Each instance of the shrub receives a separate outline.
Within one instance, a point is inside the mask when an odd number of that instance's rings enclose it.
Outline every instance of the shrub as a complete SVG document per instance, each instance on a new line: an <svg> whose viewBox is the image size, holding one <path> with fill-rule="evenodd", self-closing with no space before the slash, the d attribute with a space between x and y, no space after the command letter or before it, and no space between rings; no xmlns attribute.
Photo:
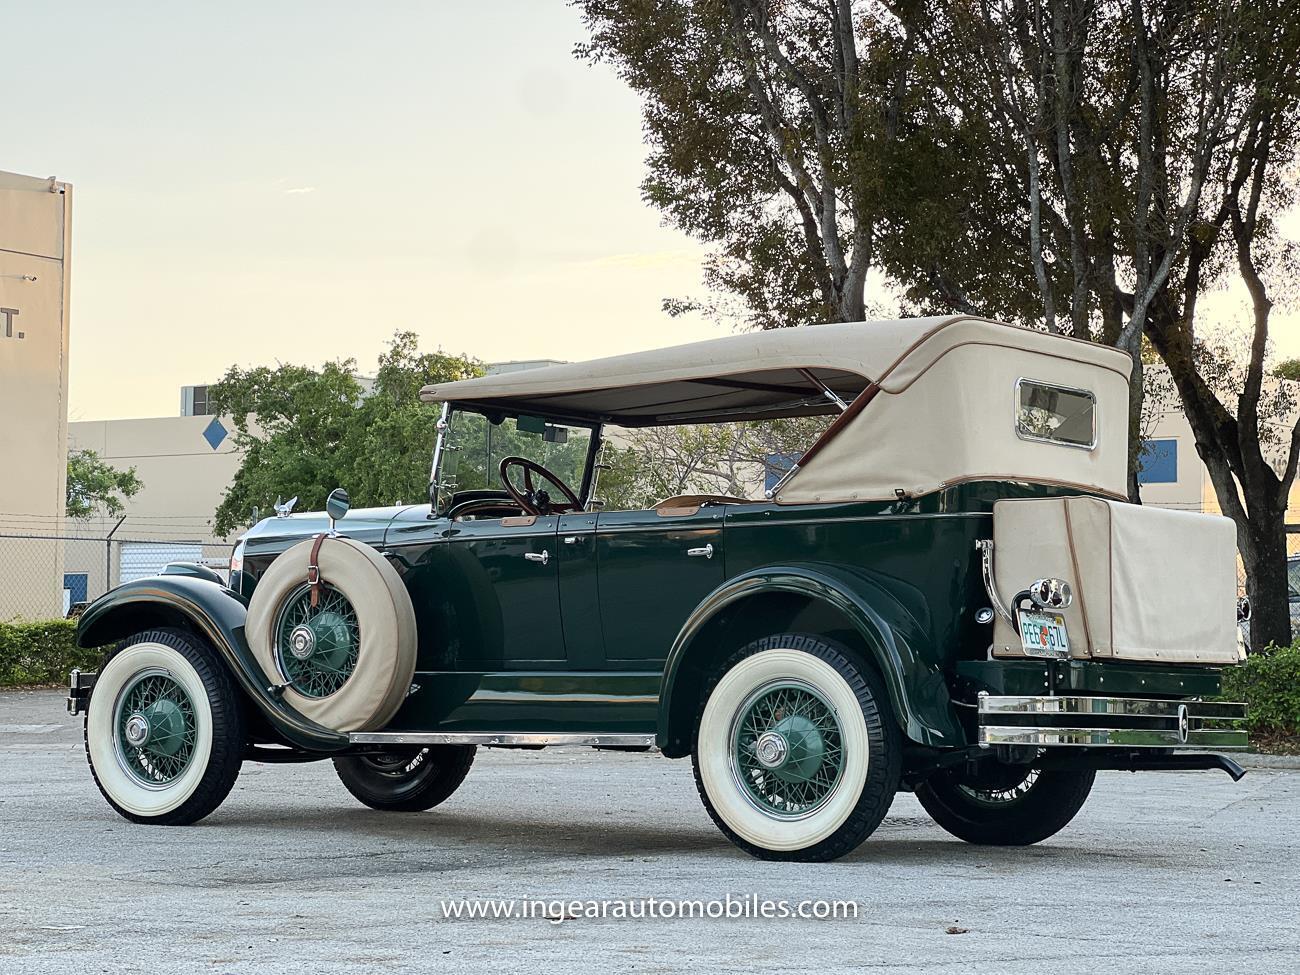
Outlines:
<svg viewBox="0 0 1300 975"><path fill-rule="evenodd" d="M96 669L102 651L77 648L75 641L77 621L57 619L37 622L0 622L0 686L14 686L65 683L71 668Z"/></svg>
<svg viewBox="0 0 1300 975"><path fill-rule="evenodd" d="M1270 647L1266 652L1250 655L1242 665L1225 669L1223 676L1223 695L1225 699L1247 701L1249 708L1249 729L1256 734L1300 734L1300 641L1293 645L1286 647Z"/></svg>

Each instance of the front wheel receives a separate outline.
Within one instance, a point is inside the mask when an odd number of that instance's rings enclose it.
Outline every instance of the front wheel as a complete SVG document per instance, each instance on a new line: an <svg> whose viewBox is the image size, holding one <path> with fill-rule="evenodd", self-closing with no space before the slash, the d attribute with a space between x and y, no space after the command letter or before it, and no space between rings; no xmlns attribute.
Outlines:
<svg viewBox="0 0 1300 975"><path fill-rule="evenodd" d="M880 824L891 804L899 782L901 737L877 675L844 647L808 634L779 634L753 642L724 665L706 696L698 722L693 757L698 790L714 822L734 843L756 857L770 860L831 861L853 850Z"/></svg>
<svg viewBox="0 0 1300 975"><path fill-rule="evenodd" d="M87 710L84 729L85 750L92 774L102 794L117 812L134 822L165 825L182 825L196 822L215 810L231 791L241 765L244 745L243 702L227 670L204 641L184 631L158 630L135 635L112 656L99 674Z"/></svg>
<svg viewBox="0 0 1300 975"><path fill-rule="evenodd" d="M958 770L939 772L916 786L916 797L938 825L954 836L973 844L1003 846L1023 846L1040 842L1064 828L1079 812L1091 792L1096 772L1091 770L1038 770L1006 765L990 765L974 774Z"/></svg>
<svg viewBox="0 0 1300 975"><path fill-rule="evenodd" d="M425 811L448 799L465 779L474 759L476 748L471 745L436 745L413 750L391 750L372 755L342 757L334 759L335 770L346 789L363 804L381 811Z"/></svg>

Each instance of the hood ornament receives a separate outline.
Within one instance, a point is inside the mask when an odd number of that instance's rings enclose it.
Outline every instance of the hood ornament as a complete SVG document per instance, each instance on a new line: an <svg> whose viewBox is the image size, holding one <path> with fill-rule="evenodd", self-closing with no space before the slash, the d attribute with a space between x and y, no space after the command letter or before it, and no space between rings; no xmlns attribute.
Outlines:
<svg viewBox="0 0 1300 975"><path fill-rule="evenodd" d="M282 502L278 496L274 508L277 518L289 518L295 505L299 497L295 496L286 502Z"/></svg>

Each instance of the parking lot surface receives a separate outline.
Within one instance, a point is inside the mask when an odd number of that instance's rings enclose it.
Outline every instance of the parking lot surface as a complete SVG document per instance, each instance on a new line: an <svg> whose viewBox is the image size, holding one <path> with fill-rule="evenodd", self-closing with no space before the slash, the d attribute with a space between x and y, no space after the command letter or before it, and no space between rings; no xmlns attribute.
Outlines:
<svg viewBox="0 0 1300 975"><path fill-rule="evenodd" d="M713 826L696 796L689 762L576 748L529 752L482 750L463 788L429 814L371 812L347 795L328 763L294 766L247 765L227 802L204 823L188 828L142 827L121 820L99 796L84 760L80 721L64 714L59 692L0 692L0 973L195 972L667 972L909 971L1002 973L1083 972L1287 972L1300 970L1300 770L1258 767L1236 785L1223 773L1104 774L1074 825L1045 844L1025 849L978 848L961 843L934 826L911 795L900 795L880 830L852 856L828 865L763 864L734 849ZM860 906L857 919L739 918L630 919L570 917L567 906L547 917L447 919L442 902L474 898L724 900L728 895L776 900L852 900Z"/></svg>

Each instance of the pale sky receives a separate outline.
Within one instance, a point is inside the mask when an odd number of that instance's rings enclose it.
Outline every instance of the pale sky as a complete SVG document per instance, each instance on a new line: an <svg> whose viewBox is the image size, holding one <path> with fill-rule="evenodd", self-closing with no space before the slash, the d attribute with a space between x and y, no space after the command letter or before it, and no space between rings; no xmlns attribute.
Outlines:
<svg viewBox="0 0 1300 975"><path fill-rule="evenodd" d="M367 371L395 329L416 330L426 346L489 360L545 358L576 360L721 335L725 329L695 317L670 319L659 309L663 297L700 295L701 246L668 227L638 196L644 170L638 100L607 70L576 61L570 51L585 36L576 13L560 0L334 2L330 0L229 1L220 5L74 2L8 5L5 13L3 138L0 168L74 184L70 419L176 415L180 385L213 381L232 363L308 362L351 356ZM1279 353L1300 356L1300 329L1292 322L1275 330Z"/></svg>

